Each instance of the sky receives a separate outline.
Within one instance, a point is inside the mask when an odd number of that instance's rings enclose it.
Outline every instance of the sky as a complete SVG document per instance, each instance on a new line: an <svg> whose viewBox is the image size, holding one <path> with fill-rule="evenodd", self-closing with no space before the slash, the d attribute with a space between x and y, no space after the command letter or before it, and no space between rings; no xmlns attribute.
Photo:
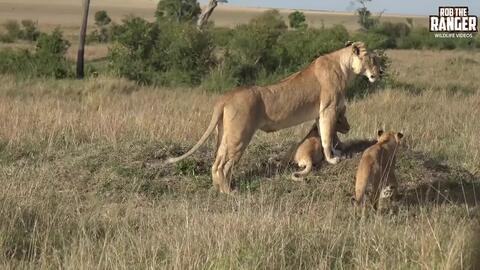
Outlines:
<svg viewBox="0 0 480 270"><path fill-rule="evenodd" d="M472 15L480 16L480 0L470 1L426 0L373 0L366 5L372 12L380 12L385 10L385 13L396 14L425 15L437 15L439 6L465 6L469 7L469 14ZM236 6L255 7L280 8L305 9L324 10L345 12L346 11L352 11L360 5L356 1L348 0L299 0L295 1L289 0L228 0L228 3ZM200 4L205 4L209 0L200 0Z"/></svg>

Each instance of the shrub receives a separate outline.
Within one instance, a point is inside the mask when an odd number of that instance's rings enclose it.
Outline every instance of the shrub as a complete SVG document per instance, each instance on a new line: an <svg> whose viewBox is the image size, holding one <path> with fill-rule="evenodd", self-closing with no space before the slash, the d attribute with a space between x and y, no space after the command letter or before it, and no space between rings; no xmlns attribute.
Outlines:
<svg viewBox="0 0 480 270"><path fill-rule="evenodd" d="M87 43L93 43L91 42L102 43L106 43L110 41L110 38L109 29L105 27L100 27L102 28L96 29L94 30L87 35Z"/></svg>
<svg viewBox="0 0 480 270"><path fill-rule="evenodd" d="M213 38L214 42L214 44L218 47L223 48L227 46L232 37L234 33L234 30L230 28L222 27L217 27L213 28L210 28L209 30Z"/></svg>
<svg viewBox="0 0 480 270"><path fill-rule="evenodd" d="M240 84L250 84L255 81L259 72L264 69L268 74L274 72L280 64L279 58L275 55L275 48L278 44L278 38L285 33L287 27L277 10L273 10L266 12L260 16L254 19L248 24L237 26L234 31L231 39L226 48L225 61L225 67L229 69L233 72L234 76Z"/></svg>
<svg viewBox="0 0 480 270"><path fill-rule="evenodd" d="M25 40L32 41L36 41L39 37L41 33L40 32L37 27L37 23L36 23L31 20L22 20L21 23L23 27L22 35L20 38Z"/></svg>
<svg viewBox="0 0 480 270"><path fill-rule="evenodd" d="M0 51L0 73L5 74L12 74L17 76L32 77L43 77L64 78L73 75L69 64L65 58L64 55L69 46L69 42L62 38L62 33L57 29L50 34L41 34L37 41L36 49L34 55L27 50L16 51L7 49L7 50Z"/></svg>
<svg viewBox="0 0 480 270"><path fill-rule="evenodd" d="M374 31L365 32L361 31L356 33L355 33L352 38L353 40L357 41L362 41L366 44L367 48L374 50L375 49L383 49L388 47L389 37L383 34L372 32Z"/></svg>
<svg viewBox="0 0 480 270"><path fill-rule="evenodd" d="M289 24L291 28L300 29L306 28L307 27L306 20L304 13L299 11L295 11L291 13L290 13L288 17L289 19Z"/></svg>
<svg viewBox="0 0 480 270"><path fill-rule="evenodd" d="M94 16L95 20L95 24L100 27L106 26L107 25L111 22L111 18L110 18L105 10L99 10L101 11L97 11Z"/></svg>
<svg viewBox="0 0 480 270"><path fill-rule="evenodd" d="M162 0L158 2L158 3L155 15L158 21L168 20L167 21L178 23L191 22L196 21L201 12L200 4L195 0Z"/></svg>
<svg viewBox="0 0 480 270"><path fill-rule="evenodd" d="M283 34L279 39L279 47L276 51L280 64L279 66L288 71L294 71L309 63L319 56L333 51L343 47L345 43L349 38L349 35L346 29L342 25L337 25L330 28L325 28L321 30L315 29L306 29L295 31L290 31Z"/></svg>
<svg viewBox="0 0 480 270"><path fill-rule="evenodd" d="M31 41L36 41L40 34L37 28L37 24L31 20L22 20L21 25L15 20L10 20L5 23L5 27L7 31L6 35L2 35L2 40L8 42L12 42L18 39L21 39Z"/></svg>
<svg viewBox="0 0 480 270"><path fill-rule="evenodd" d="M190 24L179 24L164 22L160 24L147 22L146 20L136 17L126 19L119 30L120 35L116 37L117 44L111 48L109 55L110 69L117 75L131 79L143 84L154 83L162 85L173 85L177 84L198 85L214 63L213 52L213 40L209 34L200 31Z"/></svg>
<svg viewBox="0 0 480 270"><path fill-rule="evenodd" d="M33 75L33 68L35 63L35 59L34 59L32 54L27 50L22 50L18 51L8 48L7 48L0 51L0 74L9 74L28 77Z"/></svg>
<svg viewBox="0 0 480 270"><path fill-rule="evenodd" d="M36 62L36 71L37 75L58 78L64 78L68 76L72 73L68 63L64 55L67 51L70 45L68 41L63 39L62 32L57 28L50 34L42 33L39 37L36 46L35 56Z"/></svg>
<svg viewBox="0 0 480 270"><path fill-rule="evenodd" d="M377 36L381 35L385 37L381 48L396 48L398 45L398 39L404 38L410 34L410 28L407 24L403 23L382 22L382 23L377 25L376 27L372 29L372 32L378 34Z"/></svg>
<svg viewBox="0 0 480 270"><path fill-rule="evenodd" d="M15 20L8 20L4 25L5 28L7 32L6 35L8 38L14 41L22 36L22 31L19 23Z"/></svg>

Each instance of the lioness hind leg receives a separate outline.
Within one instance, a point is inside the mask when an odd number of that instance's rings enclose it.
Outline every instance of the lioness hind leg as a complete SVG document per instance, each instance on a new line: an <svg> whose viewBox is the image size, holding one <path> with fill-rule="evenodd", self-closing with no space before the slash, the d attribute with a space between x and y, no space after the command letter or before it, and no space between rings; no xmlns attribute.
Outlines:
<svg viewBox="0 0 480 270"><path fill-rule="evenodd" d="M222 193L232 193L232 174L234 167L240 160L244 151L251 139L255 131L253 128L248 128L248 124L238 123L235 124L224 121L223 125L224 129L222 138L218 148L216 159L212 168L212 176L214 184Z"/></svg>

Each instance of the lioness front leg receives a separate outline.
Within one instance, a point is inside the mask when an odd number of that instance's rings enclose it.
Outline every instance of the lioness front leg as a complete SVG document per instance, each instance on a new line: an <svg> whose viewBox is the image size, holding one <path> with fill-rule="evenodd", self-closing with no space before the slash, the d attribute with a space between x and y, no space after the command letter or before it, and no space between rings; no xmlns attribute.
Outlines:
<svg viewBox="0 0 480 270"><path fill-rule="evenodd" d="M335 164L339 163L340 159L341 158L333 156L332 151L332 146L333 138L336 133L335 127L336 117L336 112L334 108L326 108L321 110L320 114L319 123L319 128L321 136L322 145L324 153L325 159L329 164Z"/></svg>

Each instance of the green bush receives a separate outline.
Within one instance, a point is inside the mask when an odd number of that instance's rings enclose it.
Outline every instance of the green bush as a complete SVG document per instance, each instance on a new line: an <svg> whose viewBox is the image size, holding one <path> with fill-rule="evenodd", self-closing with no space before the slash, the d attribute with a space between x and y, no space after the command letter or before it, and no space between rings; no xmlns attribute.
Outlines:
<svg viewBox="0 0 480 270"><path fill-rule="evenodd" d="M21 25L15 20L9 20L3 25L7 31L6 35L2 35L1 40L4 42L13 42L18 39L30 41L36 41L40 35L40 32L38 31L37 24L31 20L22 20Z"/></svg>
<svg viewBox="0 0 480 270"><path fill-rule="evenodd" d="M46 34L42 33L38 39L35 51L33 54L26 50L15 50L7 49L0 52L0 73L26 77L51 77L59 79L73 75L71 68L64 55L69 47L69 43L62 38L62 33L57 29L50 34Z"/></svg>
<svg viewBox="0 0 480 270"><path fill-rule="evenodd" d="M15 20L7 20L9 21L5 22L4 26L7 32L6 35L7 36L13 40L19 39L21 35L22 37L22 32L20 24Z"/></svg>
<svg viewBox="0 0 480 270"><path fill-rule="evenodd" d="M276 55L275 49L278 45L278 38L287 31L287 27L277 10L274 10L266 12L260 16L254 19L248 24L240 25L235 28L229 43L227 44L224 59L225 68L231 70L239 84L250 84L256 81L257 75L260 71L264 70L268 73L274 72L281 63Z"/></svg>
<svg viewBox="0 0 480 270"><path fill-rule="evenodd" d="M120 35L116 37L117 43L110 51L108 56L110 69L117 75L131 79L143 84L153 83L163 85L198 85L214 64L213 49L213 39L209 33L200 31L190 24L179 24L167 22L159 23L151 23L141 18L133 17L125 20L119 31Z"/></svg>
<svg viewBox="0 0 480 270"><path fill-rule="evenodd" d="M37 41L35 55L36 61L37 75L58 78L64 78L72 74L69 64L64 56L70 45L68 41L63 39L62 32L57 28L50 34L42 33Z"/></svg>
<svg viewBox="0 0 480 270"><path fill-rule="evenodd" d="M227 46L231 39L234 33L234 29L223 27L213 27L208 29L210 32L213 38L215 46L219 48L224 48Z"/></svg>
<svg viewBox="0 0 480 270"><path fill-rule="evenodd" d="M32 41L36 41L39 37L41 33L40 32L38 29L37 23L36 23L31 20L22 20L21 23L23 27L23 29L22 34L20 38L25 40Z"/></svg>
<svg viewBox="0 0 480 270"><path fill-rule="evenodd" d="M357 32L352 36L352 40L359 41L363 41L369 49L373 50L376 49L384 49L388 47L389 41L389 37L383 34L370 31L366 32L360 31L361 32Z"/></svg>
<svg viewBox="0 0 480 270"><path fill-rule="evenodd" d="M382 22L376 25L371 31L379 36L381 35L384 40L382 46L383 49L392 48L396 48L398 45L398 40L404 38L410 34L410 28L407 24L403 23Z"/></svg>
<svg viewBox="0 0 480 270"><path fill-rule="evenodd" d="M289 25L291 28L298 29L302 29L307 27L306 20L304 13L299 11L295 11L291 13L290 13L288 17L289 19Z"/></svg>
<svg viewBox="0 0 480 270"><path fill-rule="evenodd" d="M94 16L95 20L95 24L100 27L106 26L107 25L111 22L111 18L110 18L105 10L99 10L101 11L97 11Z"/></svg>
<svg viewBox="0 0 480 270"><path fill-rule="evenodd" d="M87 36L87 43L106 43L110 41L110 37L109 30L107 27L101 27L98 29L96 29L90 32Z"/></svg>
<svg viewBox="0 0 480 270"><path fill-rule="evenodd" d="M349 35L346 29L342 25L337 25L330 28L325 28L321 30L315 29L306 29L295 31L290 31L283 34L279 39L278 43L279 45L276 51L280 63L279 67L289 71L294 71L299 69L312 61L319 56L333 51L343 47L345 43L349 38Z"/></svg>
<svg viewBox="0 0 480 270"><path fill-rule="evenodd" d="M155 14L157 21L167 21L176 23L195 22L200 14L201 10L199 3L195 0L159 0Z"/></svg>

